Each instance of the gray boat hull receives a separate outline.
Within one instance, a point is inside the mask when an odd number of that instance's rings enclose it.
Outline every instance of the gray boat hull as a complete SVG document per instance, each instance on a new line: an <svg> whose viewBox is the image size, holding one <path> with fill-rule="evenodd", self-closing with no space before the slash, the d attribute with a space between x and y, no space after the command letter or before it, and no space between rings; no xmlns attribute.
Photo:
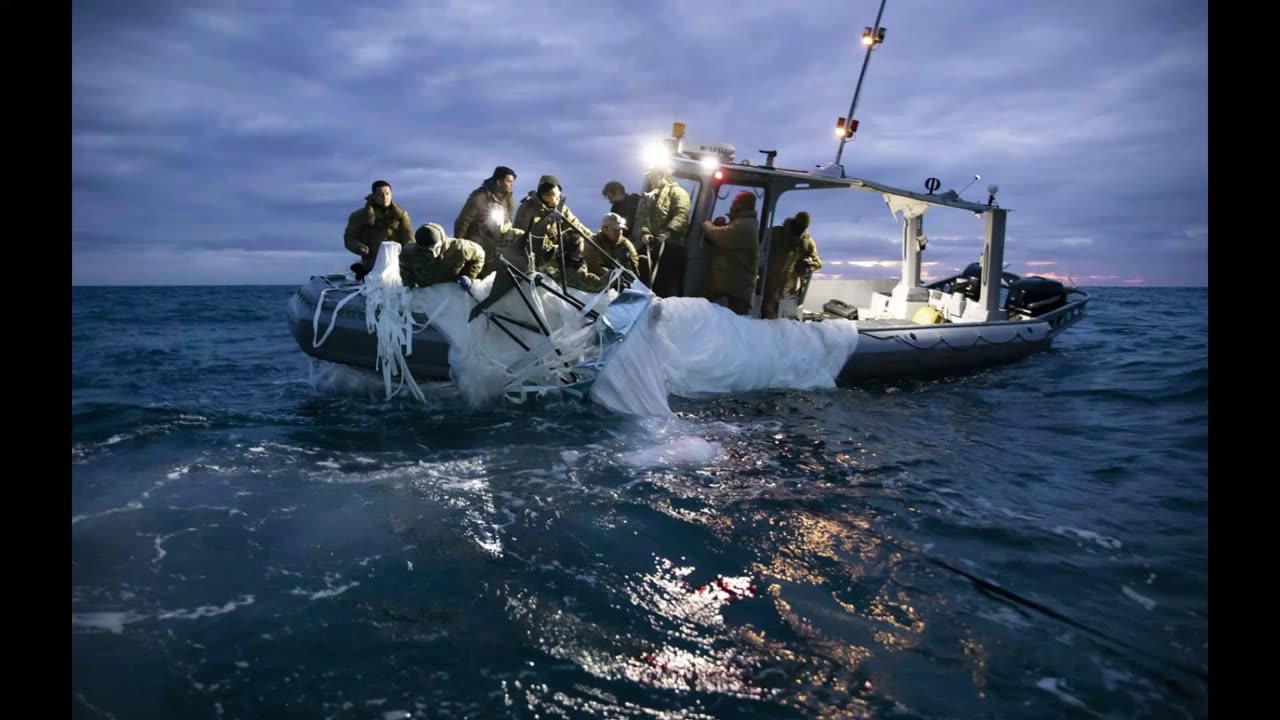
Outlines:
<svg viewBox="0 0 1280 720"><path fill-rule="evenodd" d="M300 287L290 299L286 312L292 334L302 350L309 355L318 359L372 371L376 369L378 353L377 337L367 331L363 295L352 298L338 310L337 305L360 288L348 276L344 275L312 276L309 283ZM449 345L442 333L431 325L413 333L413 351L405 359L412 374L419 381L450 381L448 355ZM415 314L416 324L423 325L427 319L425 315ZM317 305L323 305L317 323ZM317 338L325 338L317 346Z"/></svg>
<svg viewBox="0 0 1280 720"><path fill-rule="evenodd" d="M982 323L948 323L936 325L918 325L878 320L858 321L859 337L855 352L847 359L836 381L843 385L854 385L860 381L932 377L967 373L1017 361L1050 348L1054 338L1084 316L1088 297L1031 320ZM352 298L335 314L338 304L359 288L347 275L316 276L297 290L286 306L289 326L301 349L314 358L372 371L376 369L377 339L366 330L363 295ZM447 340L438 330L429 326L414 333L413 353L405 358L412 373L419 381L450 381ZM424 324L428 318L416 314L417 324ZM322 307L317 319L316 306Z"/></svg>
<svg viewBox="0 0 1280 720"><path fill-rule="evenodd" d="M855 384L861 380L883 380L909 378L925 378L969 373L999 365L1014 362L1051 347L1052 338L1045 323L1017 323L1024 326L1022 333L1008 332L990 343L979 339L979 328L954 325L937 330L923 326L882 328L866 327L864 321L859 323L859 339L857 349L847 361L837 379L840 384Z"/></svg>

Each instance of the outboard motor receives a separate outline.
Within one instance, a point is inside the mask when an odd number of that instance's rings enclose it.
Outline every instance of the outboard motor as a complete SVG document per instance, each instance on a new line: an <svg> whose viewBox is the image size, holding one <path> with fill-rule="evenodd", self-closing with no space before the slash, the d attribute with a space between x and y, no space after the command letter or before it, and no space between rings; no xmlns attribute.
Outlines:
<svg viewBox="0 0 1280 720"><path fill-rule="evenodd" d="M982 267L980 262L973 262L968 265L963 272L952 281L951 292L962 294L973 302L981 300ZM1009 287L1014 283L1019 281L1020 277L1016 274L1002 271L1001 276L1001 287Z"/></svg>
<svg viewBox="0 0 1280 720"><path fill-rule="evenodd" d="M1039 316L1061 307L1067 303L1067 291L1061 282L1038 276L1031 276L1019 280L1011 284L1005 303L1006 312L1014 312L1032 317Z"/></svg>
<svg viewBox="0 0 1280 720"><path fill-rule="evenodd" d="M969 299L975 301L980 300L981 290L981 277L982 271L980 262L975 262L968 265L959 277L953 281L952 292L962 294Z"/></svg>

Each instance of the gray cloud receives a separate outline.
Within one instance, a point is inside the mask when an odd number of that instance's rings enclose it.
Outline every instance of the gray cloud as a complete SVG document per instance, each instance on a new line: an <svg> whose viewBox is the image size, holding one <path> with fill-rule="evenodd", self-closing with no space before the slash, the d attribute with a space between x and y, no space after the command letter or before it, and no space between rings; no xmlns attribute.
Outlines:
<svg viewBox="0 0 1280 720"><path fill-rule="evenodd" d="M590 220L608 210L598 190L610 178L638 189L643 141L667 135L673 119L688 123L690 137L731 142L754 162L757 148L778 149L780 166L806 169L834 158L833 119L846 113L862 58L857 36L874 18L877 2L742 3L503 3L459 2L373 4L266 2L240 4L80 3L73 10L73 283L165 283L172 252L200 251L191 281L294 283L349 262L339 242L343 224L375 178L387 179L415 222L451 223L467 194L499 163L517 168L517 193L529 190L543 172L559 175L575 212ZM1024 3L894 0L886 9L887 42L873 53L857 114L863 125L844 155L850 173L917 190L930 175L957 189L982 174L964 196L985 201L988 182L1000 183L1000 204L1012 208L1006 259L1018 270L1143 279L1149 284L1207 284L1207 12L1202 3L1183 1ZM898 228L876 195L825 191L784 198L778 219L807 208L824 258L870 262L896 259ZM982 248L980 220L929 214L929 267L964 266Z"/></svg>

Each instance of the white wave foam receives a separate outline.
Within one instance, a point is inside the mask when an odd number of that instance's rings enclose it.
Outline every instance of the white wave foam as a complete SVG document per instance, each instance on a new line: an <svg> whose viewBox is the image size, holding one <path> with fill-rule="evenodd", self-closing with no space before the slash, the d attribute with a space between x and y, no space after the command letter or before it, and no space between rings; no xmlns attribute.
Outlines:
<svg viewBox="0 0 1280 720"><path fill-rule="evenodd" d="M1157 604L1155 601L1136 592L1126 585L1121 586L1122 593L1141 605L1148 611L1152 610Z"/></svg>
<svg viewBox="0 0 1280 720"><path fill-rule="evenodd" d="M335 484L385 483L394 485L427 483L431 485L466 484L485 474L485 463L482 457L434 462L421 461L392 463L375 469L363 470L351 469L344 471L339 463L333 460L317 461L316 465L326 469L314 472L304 472L303 479Z"/></svg>
<svg viewBox="0 0 1280 720"><path fill-rule="evenodd" d="M361 398L376 399L384 394L384 380L372 371L356 368L308 357L310 369L306 384L317 392ZM418 387L422 392L426 407L433 409L457 405L461 399L458 388L450 382L432 382L419 380Z"/></svg>
<svg viewBox="0 0 1280 720"><path fill-rule="evenodd" d="M117 513L137 510L143 508L143 503L136 501L132 501L123 506L109 509L96 513L79 515L72 518L72 525L77 524L83 520L97 518Z"/></svg>
<svg viewBox="0 0 1280 720"><path fill-rule="evenodd" d="M117 716L112 713L99 708L88 701L88 699L81 693L76 693L75 697L80 703L94 712L98 716L106 718L109 720L117 720Z"/></svg>
<svg viewBox="0 0 1280 720"><path fill-rule="evenodd" d="M1022 614L1011 608L1000 606L993 609L980 612L979 616L1011 628L1020 629L1024 629L1030 627L1030 623Z"/></svg>
<svg viewBox="0 0 1280 720"><path fill-rule="evenodd" d="M372 396L382 389L380 379L367 371L311 358L309 366L308 384L314 389L332 393Z"/></svg>
<svg viewBox="0 0 1280 720"><path fill-rule="evenodd" d="M73 461L77 464L85 464L99 455L111 451L115 445L131 440L156 435L166 435L181 428L192 427L208 427L211 423L202 416L181 414L174 421L155 424L142 425L131 431L114 434L103 441L74 444L71 450Z"/></svg>
<svg viewBox="0 0 1280 720"><path fill-rule="evenodd" d="M635 467L703 466L712 462L720 456L722 448L719 444L709 442L701 437L691 436L679 438L653 447L633 451L622 456L622 462Z"/></svg>
<svg viewBox="0 0 1280 720"><path fill-rule="evenodd" d="M353 581L348 584L323 590L311 592L298 588L291 589L291 594L308 596L312 600L317 600L331 597L335 597L360 584L358 581Z"/></svg>
<svg viewBox="0 0 1280 720"><path fill-rule="evenodd" d="M1093 531L1083 530L1066 526L1057 526L1052 530L1056 534L1064 536L1072 535L1079 539L1092 542L1106 549L1119 549L1123 546L1119 539L1099 534Z"/></svg>
<svg viewBox="0 0 1280 720"><path fill-rule="evenodd" d="M161 620L174 619L180 619L189 620L215 616L230 613L240 607L255 604L255 595L243 595L240 599L228 602L221 606L200 606L196 608L161 612L156 617Z"/></svg>
<svg viewBox="0 0 1280 720"><path fill-rule="evenodd" d="M200 504L202 505L184 506L168 505L166 509L186 512L200 510L210 510L223 511L227 512L229 516L240 515L248 517L248 513L235 507L214 505Z"/></svg>
<svg viewBox="0 0 1280 720"><path fill-rule="evenodd" d="M1053 694L1066 703L1081 708L1087 708L1086 704L1078 698L1070 694L1059 688L1060 682L1065 688L1065 681L1057 678L1044 678L1036 683L1036 686Z"/></svg>
<svg viewBox="0 0 1280 720"><path fill-rule="evenodd" d="M255 595L243 595L239 599L231 601L221 606L201 606L191 609L172 610L149 614L130 610L120 611L72 613L72 626L96 630L103 630L118 634L123 632L124 626L154 617L158 620L191 620L220 615L232 612L240 607L255 603Z"/></svg>
<svg viewBox="0 0 1280 720"><path fill-rule="evenodd" d="M186 532L194 532L198 528L187 528L165 535L149 535L145 533L138 533L139 536L148 537L152 537L155 549L157 553L156 557L152 560L152 564L157 564L167 555L167 551L163 548L163 543L170 538Z"/></svg>
<svg viewBox="0 0 1280 720"><path fill-rule="evenodd" d="M72 626L93 629L104 630L118 634L122 633L125 625L146 618L146 615L140 615L131 611L122 611L118 612L72 613Z"/></svg>
<svg viewBox="0 0 1280 720"><path fill-rule="evenodd" d="M163 547L163 541L171 536L154 536L154 544L157 554L156 558L152 560L152 564L157 564L167 555L167 551Z"/></svg>

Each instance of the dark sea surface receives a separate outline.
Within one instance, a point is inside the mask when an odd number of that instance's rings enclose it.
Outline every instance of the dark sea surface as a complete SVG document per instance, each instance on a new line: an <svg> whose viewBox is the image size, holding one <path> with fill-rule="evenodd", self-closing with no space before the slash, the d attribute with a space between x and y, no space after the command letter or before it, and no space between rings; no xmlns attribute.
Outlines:
<svg viewBox="0 0 1280 720"><path fill-rule="evenodd" d="M289 333L283 311L294 287L72 288L72 716L79 718L838 718L1201 718L1208 709L1208 289L1093 288L1089 315L1045 352L1012 365L944 381L671 400L677 417L665 421L630 419L569 402L472 410L438 387L425 407L408 398L385 401L380 385L307 359Z"/></svg>

